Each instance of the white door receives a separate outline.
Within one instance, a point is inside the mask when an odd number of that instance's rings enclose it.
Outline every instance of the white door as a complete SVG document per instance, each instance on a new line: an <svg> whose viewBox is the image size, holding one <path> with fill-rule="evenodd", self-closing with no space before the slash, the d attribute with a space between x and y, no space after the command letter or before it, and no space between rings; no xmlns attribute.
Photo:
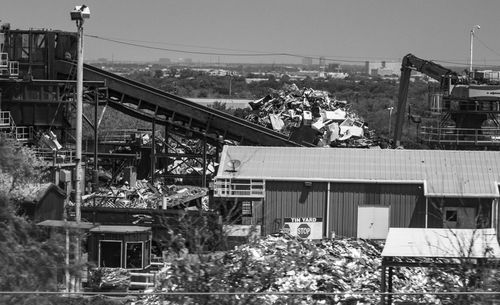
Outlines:
<svg viewBox="0 0 500 305"><path fill-rule="evenodd" d="M358 206L358 213L357 237L367 239L386 239L388 233L389 227L389 219L390 211L389 206Z"/></svg>

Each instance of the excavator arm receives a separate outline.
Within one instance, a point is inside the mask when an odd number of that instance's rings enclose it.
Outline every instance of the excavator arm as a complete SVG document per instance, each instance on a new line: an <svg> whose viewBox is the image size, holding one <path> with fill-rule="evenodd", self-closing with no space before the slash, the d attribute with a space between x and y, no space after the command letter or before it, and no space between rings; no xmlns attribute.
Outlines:
<svg viewBox="0 0 500 305"><path fill-rule="evenodd" d="M431 61L421 59L411 54L409 54L404 57L402 61L397 110L396 119L396 123L394 131L394 140L396 147L400 146L400 142L404 123L409 84L410 82L411 71L415 70L424 74L440 82L443 87L444 80L457 77L455 72Z"/></svg>

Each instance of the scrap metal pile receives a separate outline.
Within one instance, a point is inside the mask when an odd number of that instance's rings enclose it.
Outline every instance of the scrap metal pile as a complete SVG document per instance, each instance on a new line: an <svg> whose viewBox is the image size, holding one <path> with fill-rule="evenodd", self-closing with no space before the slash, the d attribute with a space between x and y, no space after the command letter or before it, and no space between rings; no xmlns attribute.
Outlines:
<svg viewBox="0 0 500 305"><path fill-rule="evenodd" d="M119 187L102 188L92 194L84 196L82 206L96 207L121 208L150 209L156 209L160 208L167 209L182 206L193 200L207 196L208 189L203 187L180 185L166 185L158 181L154 185L145 180L139 180L134 187L126 184Z"/></svg>
<svg viewBox="0 0 500 305"><path fill-rule="evenodd" d="M119 268L107 268L104 267L100 268L96 268L89 270L89 285L94 291L111 290L127 290L130 285L131 281L131 276L129 271L125 269Z"/></svg>
<svg viewBox="0 0 500 305"><path fill-rule="evenodd" d="M299 239L286 235L281 236L271 236L240 246L220 257L215 256L211 259L195 262L180 258L168 263L158 274L159 291L166 292L199 291L228 292L258 292L258 295L241 295L235 299L234 295L219 296L215 295L194 299L192 295L169 299L167 304L200 304L204 302L216 302L220 304L378 304L381 297L373 293L380 291L381 264L382 244L366 240L344 239L324 240L318 243ZM456 274L436 268L401 268L395 270L393 290L410 294L394 297L394 302L422 302L428 304L443 304L443 300L433 294L419 295L410 295L414 292L460 289L460 279ZM151 296L142 301L146 304L166 304L157 296ZM286 294L290 292L306 292L310 293L333 292L343 293L338 295ZM285 293L279 296L273 292Z"/></svg>
<svg viewBox="0 0 500 305"><path fill-rule="evenodd" d="M369 130L362 118L351 110L348 102L330 98L329 92L310 89L299 89L295 84L284 85L283 90L278 90L258 100L249 103L253 112L245 118L252 122L272 129L287 135L294 141L321 147L329 146L366 147L377 145L374 140L374 132Z"/></svg>

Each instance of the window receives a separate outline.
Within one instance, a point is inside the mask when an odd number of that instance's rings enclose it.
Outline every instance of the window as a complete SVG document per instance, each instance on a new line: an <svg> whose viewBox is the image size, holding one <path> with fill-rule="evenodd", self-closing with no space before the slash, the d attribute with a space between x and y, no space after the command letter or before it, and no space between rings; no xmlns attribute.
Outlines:
<svg viewBox="0 0 500 305"><path fill-rule="evenodd" d="M451 222L457 222L458 218L458 215L457 210L447 210L446 213L445 218L446 216L446 221Z"/></svg>
<svg viewBox="0 0 500 305"><path fill-rule="evenodd" d="M142 269L143 267L143 243L141 242L127 242L126 245L126 264L125 268L130 269Z"/></svg>
<svg viewBox="0 0 500 305"><path fill-rule="evenodd" d="M117 268L121 267L122 247L122 241L100 241L99 246L99 267L104 267Z"/></svg>

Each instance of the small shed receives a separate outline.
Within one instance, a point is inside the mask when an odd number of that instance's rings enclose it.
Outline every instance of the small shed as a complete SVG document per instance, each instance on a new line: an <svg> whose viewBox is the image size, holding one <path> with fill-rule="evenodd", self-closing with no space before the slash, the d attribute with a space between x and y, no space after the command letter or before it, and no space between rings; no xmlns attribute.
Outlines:
<svg viewBox="0 0 500 305"><path fill-rule="evenodd" d="M21 209L20 213L32 218L36 223L48 220L63 220L64 206L67 195L65 191L53 183L46 183L44 184L32 184L26 185L26 189L25 194L16 195L23 198L21 205Z"/></svg>
<svg viewBox="0 0 500 305"><path fill-rule="evenodd" d="M393 293L392 277L393 279L393 268L400 267L431 267L454 266L465 263L475 265L480 259L500 259L500 247L497 239L497 235L494 229L463 229L425 228L390 228L382 254L381 287L381 292ZM392 304L392 296L381 295L381 304ZM434 260L439 258L439 262Z"/></svg>
<svg viewBox="0 0 500 305"><path fill-rule="evenodd" d="M150 227L134 226L123 226L101 225L90 229L90 235L88 239L88 248L89 262L93 262L98 267L123 268L133 270L143 270L149 268L151 263L151 243L152 235Z"/></svg>

